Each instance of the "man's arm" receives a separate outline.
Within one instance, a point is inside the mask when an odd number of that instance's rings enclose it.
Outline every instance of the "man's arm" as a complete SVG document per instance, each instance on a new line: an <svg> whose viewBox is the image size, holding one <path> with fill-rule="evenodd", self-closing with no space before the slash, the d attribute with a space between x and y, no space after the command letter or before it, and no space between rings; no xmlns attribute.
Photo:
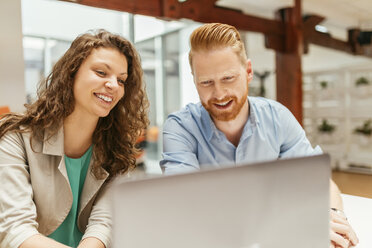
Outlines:
<svg viewBox="0 0 372 248"><path fill-rule="evenodd" d="M343 201L342 203L341 193L338 187L334 182L333 180L330 180L330 206L331 208L335 208L340 210L343 211Z"/></svg>
<svg viewBox="0 0 372 248"><path fill-rule="evenodd" d="M163 127L163 159L160 163L160 165L164 171L165 174L171 174L187 172L192 171L199 170L199 163L198 159L196 155L197 146L197 142L195 138L182 126L178 120L170 118L165 123Z"/></svg>
<svg viewBox="0 0 372 248"><path fill-rule="evenodd" d="M306 135L305 131L293 115L285 106L279 105L274 115L274 119L277 119L278 131L278 136L281 144L280 149L280 158L289 158L305 156L310 156L324 153L319 146L313 148Z"/></svg>
<svg viewBox="0 0 372 248"><path fill-rule="evenodd" d="M319 147L313 149L303 129L289 110L283 106L279 108L275 114L277 119L280 120L279 125L279 131L278 135L282 141L282 144L280 148L280 157L284 158L285 157L308 156L323 153ZM331 247L340 247L347 248L351 245L356 245L358 242L356 235L343 213L343 206L340 192L336 184L331 179L330 184L330 207L340 211L330 210L330 231Z"/></svg>
<svg viewBox="0 0 372 248"><path fill-rule="evenodd" d="M331 247L340 247L347 248L352 245L356 245L359 241L354 231L347 220L347 219L343 212L343 205L342 200L339 189L332 179L330 182L330 208L331 206L330 215L330 231Z"/></svg>

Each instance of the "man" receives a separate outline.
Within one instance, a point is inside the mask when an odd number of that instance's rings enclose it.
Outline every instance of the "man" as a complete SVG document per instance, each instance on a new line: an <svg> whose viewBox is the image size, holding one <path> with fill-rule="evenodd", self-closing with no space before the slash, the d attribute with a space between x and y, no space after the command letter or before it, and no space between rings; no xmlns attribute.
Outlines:
<svg viewBox="0 0 372 248"><path fill-rule="evenodd" d="M247 59L243 43L237 30L232 26L216 23L203 25L195 30L190 37L191 49L189 55L189 60L195 84L201 103L188 105L180 111L170 115L164 125L163 133L164 143L163 159L160 163L166 174L178 173L195 170L208 166L218 166L222 164L233 163L254 162L266 160L319 154L323 151L318 147L313 149L302 128L288 109L277 102L263 98L248 97L248 83L254 78L250 60ZM331 247L347 247L358 243L358 239L346 219L342 214L342 202L337 186L331 181L331 207L339 210L331 210Z"/></svg>

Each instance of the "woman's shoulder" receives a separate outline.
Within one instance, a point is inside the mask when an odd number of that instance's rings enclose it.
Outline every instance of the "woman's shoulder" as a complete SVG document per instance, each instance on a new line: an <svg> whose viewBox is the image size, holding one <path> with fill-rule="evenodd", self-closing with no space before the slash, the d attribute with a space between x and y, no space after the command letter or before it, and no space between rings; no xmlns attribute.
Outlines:
<svg viewBox="0 0 372 248"><path fill-rule="evenodd" d="M6 150L10 152L17 150L21 150L23 151L29 147L31 143L33 144L33 148L37 148L40 146L38 140L33 137L32 132L27 126L22 125L20 126L15 128L7 131L0 137L0 145L3 151Z"/></svg>
<svg viewBox="0 0 372 248"><path fill-rule="evenodd" d="M6 163L13 160L14 159L18 158L25 159L25 139L22 133L14 131L7 131L0 139L0 163Z"/></svg>

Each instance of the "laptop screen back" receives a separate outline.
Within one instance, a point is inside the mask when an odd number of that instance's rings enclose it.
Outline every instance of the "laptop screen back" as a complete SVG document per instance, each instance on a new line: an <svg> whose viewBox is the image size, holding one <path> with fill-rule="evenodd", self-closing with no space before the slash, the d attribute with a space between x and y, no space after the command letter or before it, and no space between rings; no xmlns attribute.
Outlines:
<svg viewBox="0 0 372 248"><path fill-rule="evenodd" d="M140 248L156 247L167 248L191 248L267 248L276 247L299 248L329 247L329 187L330 171L328 154L312 157L300 158L231 167L194 173L168 176L143 180L122 182L115 185L113 195L113 219L114 223L113 234L113 247Z"/></svg>

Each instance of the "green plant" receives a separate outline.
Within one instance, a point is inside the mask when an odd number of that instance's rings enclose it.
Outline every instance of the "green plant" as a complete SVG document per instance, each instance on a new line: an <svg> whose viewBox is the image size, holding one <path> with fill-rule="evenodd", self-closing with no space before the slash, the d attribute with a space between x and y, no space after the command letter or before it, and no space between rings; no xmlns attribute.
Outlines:
<svg viewBox="0 0 372 248"><path fill-rule="evenodd" d="M322 122L323 123L318 126L318 131L324 133L332 133L335 129L336 128L335 125L333 125L329 124L327 120L325 119L323 119Z"/></svg>
<svg viewBox="0 0 372 248"><path fill-rule="evenodd" d="M370 136L372 133L372 120L370 119L364 122L362 127L357 127L354 131L354 133L361 134L368 136Z"/></svg>
<svg viewBox="0 0 372 248"><path fill-rule="evenodd" d="M365 77L361 77L357 79L355 83L356 87L357 86L369 85L370 84L369 80Z"/></svg>
<svg viewBox="0 0 372 248"><path fill-rule="evenodd" d="M321 89L326 89L328 86L328 82L326 81L321 81L320 83Z"/></svg>

